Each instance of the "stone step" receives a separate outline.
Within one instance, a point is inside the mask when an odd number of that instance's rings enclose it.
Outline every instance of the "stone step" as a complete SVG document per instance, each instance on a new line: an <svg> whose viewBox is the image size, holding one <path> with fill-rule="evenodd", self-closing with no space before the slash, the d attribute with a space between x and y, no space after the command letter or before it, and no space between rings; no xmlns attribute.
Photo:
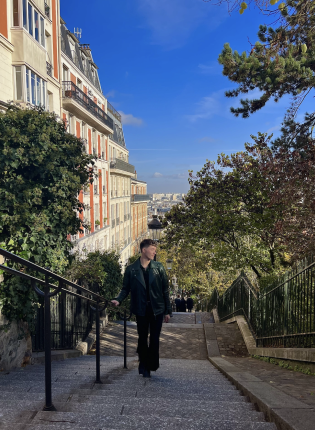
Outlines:
<svg viewBox="0 0 315 430"><path fill-rule="evenodd" d="M275 425L268 423L256 422L244 420L239 421L235 420L231 421L227 420L188 418L161 417L156 415L152 416L131 416L127 415L109 416L104 416L104 414L86 413L58 412L38 412L32 422L32 428L38 424L44 429L46 425L57 424L59 429L70 428L103 428L115 430L127 429L179 429L185 429L212 430L275 430Z"/></svg>
<svg viewBox="0 0 315 430"><path fill-rule="evenodd" d="M181 418L191 418L194 416L199 419L206 420L218 420L222 419L230 421L241 421L241 420L257 422L264 422L264 417L263 413L255 411L251 409L239 409L239 404L230 403L228 409L226 404L214 403L211 407L209 404L206 408L194 407L185 407L185 410L180 404L176 407L172 404L165 405L165 403L160 404L159 398L156 401L149 404L146 402L140 405L126 405L123 401L119 401L115 404L103 404L101 410L103 415L110 416L124 415L137 416L155 416ZM76 403L71 401L63 404L54 404L59 412L87 413L92 414L100 414L100 404L90 404Z"/></svg>
<svg viewBox="0 0 315 430"><path fill-rule="evenodd" d="M166 399L175 400L186 400L182 393L166 392L158 392L137 392L135 389L131 394L125 390L117 391L102 390L98 390L90 389L92 390L82 389L79 393L82 397L82 395L105 397L114 397L119 399L121 397L127 398L130 397L158 399L162 397ZM200 401L205 400L212 401L210 400L227 401L235 401L239 402L243 401L245 402L249 400L245 397L240 395L238 391L231 391L227 393L212 393L205 396L203 395L197 395L193 394L189 395L189 400L193 400ZM78 391L74 391L70 394L79 394ZM62 393L56 393L57 395Z"/></svg>
<svg viewBox="0 0 315 430"><path fill-rule="evenodd" d="M101 396L73 394L68 399L67 403L72 404L70 403L99 404L116 404L120 401L126 406L135 405L139 406L146 405L156 405L156 398L146 398L130 397L120 400L116 397L106 396L106 400ZM180 400L172 399L171 405L175 407L191 407L204 409L208 407L213 407L216 405L224 405L227 407L232 401L228 399L218 400L207 400L203 399L194 400L182 398ZM247 398L241 396L233 400L233 405L237 405L240 410L256 410L251 402L243 401ZM164 407L170 405L169 399L159 398L159 404ZM58 404L58 402L54 402L54 404ZM222 398L224 396L217 396Z"/></svg>

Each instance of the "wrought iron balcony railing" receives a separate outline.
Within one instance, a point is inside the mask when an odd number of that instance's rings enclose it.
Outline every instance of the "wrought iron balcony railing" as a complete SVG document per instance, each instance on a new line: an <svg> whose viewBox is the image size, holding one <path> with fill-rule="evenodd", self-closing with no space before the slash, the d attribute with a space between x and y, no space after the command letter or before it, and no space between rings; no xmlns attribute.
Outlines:
<svg viewBox="0 0 315 430"><path fill-rule="evenodd" d="M113 115L114 115L117 120L121 122L121 114L119 114L115 108L108 102L107 103L107 110L111 112L112 114Z"/></svg>
<svg viewBox="0 0 315 430"><path fill-rule="evenodd" d="M48 62L46 62L46 71L48 76L52 77L52 65Z"/></svg>
<svg viewBox="0 0 315 430"><path fill-rule="evenodd" d="M108 127L113 130L113 120L86 94L71 81L63 81L62 85L63 93L63 98L70 98L76 101L94 116L101 121Z"/></svg>
<svg viewBox="0 0 315 430"><path fill-rule="evenodd" d="M133 194L131 197L131 201L134 202L145 202L150 200L150 196L147 194Z"/></svg>
<svg viewBox="0 0 315 430"><path fill-rule="evenodd" d="M120 159L117 159L116 157L116 159L110 162L110 168L125 171L134 174L135 172L135 167L132 165Z"/></svg>
<svg viewBox="0 0 315 430"><path fill-rule="evenodd" d="M45 1L44 3L45 10L45 14L50 20L50 7Z"/></svg>

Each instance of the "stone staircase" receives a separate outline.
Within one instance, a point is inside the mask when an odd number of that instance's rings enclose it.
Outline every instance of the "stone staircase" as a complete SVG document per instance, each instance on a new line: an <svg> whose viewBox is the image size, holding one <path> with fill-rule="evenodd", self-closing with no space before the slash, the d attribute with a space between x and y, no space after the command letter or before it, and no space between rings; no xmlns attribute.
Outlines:
<svg viewBox="0 0 315 430"><path fill-rule="evenodd" d="M101 367L102 385L94 384L95 374L95 356L83 356L81 357L52 363L53 381L53 399L57 412L41 412L44 400L44 365L35 365L13 371L8 374L0 373L0 429L12 430L89 429L153 429L244 430L276 430L274 424L265 422L263 414L257 411L219 371L206 360L161 359L161 368L148 379L138 375L136 358L129 359L128 370L123 369L122 357L101 356Z"/></svg>

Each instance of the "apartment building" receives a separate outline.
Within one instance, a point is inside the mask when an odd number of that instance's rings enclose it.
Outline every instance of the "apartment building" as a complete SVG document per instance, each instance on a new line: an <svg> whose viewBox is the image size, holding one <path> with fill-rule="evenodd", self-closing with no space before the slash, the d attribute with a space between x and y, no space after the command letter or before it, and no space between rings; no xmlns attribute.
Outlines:
<svg viewBox="0 0 315 430"><path fill-rule="evenodd" d="M94 167L97 177L92 184L84 188L79 195L79 200L87 206L80 216L89 227L71 238L75 242L78 249L86 252L90 252L100 249L109 249L110 245L109 185L108 138L114 131L112 118L107 113L107 101L102 92L96 65L93 60L92 52L88 44L81 44L74 33L68 30L65 22L61 19L60 29L61 41L61 92L62 96L61 105L61 114L66 124L67 130L83 140L86 152L98 156Z"/></svg>
<svg viewBox="0 0 315 430"><path fill-rule="evenodd" d="M131 220L130 209L131 187L130 181L135 172L134 166L129 163L129 152L126 147L121 120L121 116L108 102L108 114L113 119L114 127L113 133L109 137L110 176L110 183L111 207L110 211L111 225L111 247L117 249L121 254L121 260L123 264L126 264L131 254L130 250L131 238Z"/></svg>
<svg viewBox="0 0 315 430"><path fill-rule="evenodd" d="M79 193L79 198L87 207L80 216L89 227L71 237L80 251L90 252L99 249L116 249L120 253L122 263L126 263L131 253L131 181L135 173L135 168L129 162L129 152L126 147L122 124L121 116L107 100L103 94L98 73L98 68L93 59L91 48L88 44L82 44L78 38L78 34L71 33L60 16L60 0L0 0L0 108L5 109L10 100L20 103L22 108L31 105L43 106L47 110L54 112L64 121L68 132L74 134L84 142L87 153L97 155L95 170L97 178L92 185L86 187Z"/></svg>
<svg viewBox="0 0 315 430"><path fill-rule="evenodd" d="M60 112L60 101L59 62L60 58L59 33L60 10L58 0L0 0L0 104L3 109L9 101L19 102L22 106L31 105L41 105L51 111Z"/></svg>
<svg viewBox="0 0 315 430"><path fill-rule="evenodd" d="M148 226L147 213L148 211L147 204L150 199L149 195L147 193L147 183L138 179L137 178L137 174L131 179L131 213L132 217L131 226L131 235L132 239L131 250L131 256L136 255L140 250L140 242L144 239L148 237Z"/></svg>

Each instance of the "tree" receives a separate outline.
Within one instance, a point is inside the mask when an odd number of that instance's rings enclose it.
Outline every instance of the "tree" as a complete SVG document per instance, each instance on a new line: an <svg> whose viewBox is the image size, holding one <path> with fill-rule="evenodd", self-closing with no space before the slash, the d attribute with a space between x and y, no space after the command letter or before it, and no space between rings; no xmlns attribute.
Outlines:
<svg viewBox="0 0 315 430"><path fill-rule="evenodd" d="M58 273L62 273L69 262L72 245L66 235L77 233L83 226L81 218L77 216L85 207L77 198L83 185L93 181L93 171L94 157L86 154L81 140L66 132L64 123L59 121L55 115L47 112L40 108L23 110L11 105L5 113L0 113L0 244L8 250L40 265L47 267ZM3 312L10 320L17 319L31 320L33 304L38 300L28 283L5 274L4 282L0 286L0 298L3 302Z"/></svg>
<svg viewBox="0 0 315 430"><path fill-rule="evenodd" d="M75 255L75 259L72 261L71 266L67 273L67 276L74 281L79 283L91 290L100 294L108 300L110 300L117 296L122 286L122 269L118 254L114 251L96 251L87 254L84 258L78 254Z"/></svg>
<svg viewBox="0 0 315 430"><path fill-rule="evenodd" d="M218 158L217 164L208 161L203 168L195 177L190 172L190 189L182 205L177 205L165 216L166 234L166 242L173 245L190 242L201 249L209 251L211 256L211 265L214 270L222 271L227 267L233 267L236 271L246 267L251 268L259 278L264 273L270 273L277 269L284 259L284 249L278 235L278 224L282 217L282 202L279 201L270 206L270 197L276 185L269 170L263 170L265 165L272 157L272 153L268 146L270 138L263 134L256 136L252 136L255 145L246 144L246 151L228 156L222 154Z"/></svg>
<svg viewBox="0 0 315 430"><path fill-rule="evenodd" d="M263 107L272 98L277 101L286 94L292 95L294 100L289 113L294 116L300 105L314 86L315 80L315 64L314 60L315 48L315 0L287 0L280 12L282 19L276 20L275 28L260 24L258 35L259 41L252 45L249 55L245 51L240 55L237 51L233 51L229 44L225 44L222 52L219 57L219 63L223 65L223 74L233 82L239 84L237 89L225 92L227 97L237 97L241 94L246 94L255 89L260 90L263 94L257 99L244 99L240 101L241 107L230 109L235 116L241 115L245 118Z"/></svg>

